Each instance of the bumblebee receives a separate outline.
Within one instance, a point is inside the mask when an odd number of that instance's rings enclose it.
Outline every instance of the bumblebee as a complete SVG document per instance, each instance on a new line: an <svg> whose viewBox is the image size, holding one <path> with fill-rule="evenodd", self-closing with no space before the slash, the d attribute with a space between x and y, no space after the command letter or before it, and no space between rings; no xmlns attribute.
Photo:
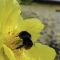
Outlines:
<svg viewBox="0 0 60 60"><path fill-rule="evenodd" d="M22 40L22 45L20 45L15 49L18 49L24 47L26 49L30 49L33 45L33 43L31 39L31 35L26 31L23 31L18 34L19 38L23 39Z"/></svg>

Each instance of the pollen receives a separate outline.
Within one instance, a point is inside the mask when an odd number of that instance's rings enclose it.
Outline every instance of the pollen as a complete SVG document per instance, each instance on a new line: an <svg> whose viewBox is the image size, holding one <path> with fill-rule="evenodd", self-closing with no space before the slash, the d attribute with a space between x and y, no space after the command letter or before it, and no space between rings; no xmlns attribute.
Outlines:
<svg viewBox="0 0 60 60"><path fill-rule="evenodd" d="M22 56L23 48L17 49L16 48L18 45L15 43L18 42L20 40L21 40L18 36L18 35L17 31L13 31L13 34L10 30L7 34L6 32L6 36L5 39L4 44L8 45L6 46L8 47L12 50L17 60L20 60L18 59Z"/></svg>

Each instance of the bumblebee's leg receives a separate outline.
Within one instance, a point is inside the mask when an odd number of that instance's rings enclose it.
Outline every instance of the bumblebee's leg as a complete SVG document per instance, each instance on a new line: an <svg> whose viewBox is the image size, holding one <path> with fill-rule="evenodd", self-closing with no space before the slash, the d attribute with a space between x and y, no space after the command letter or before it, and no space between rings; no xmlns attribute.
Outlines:
<svg viewBox="0 0 60 60"><path fill-rule="evenodd" d="M19 49L23 47L25 45L21 45L17 47L15 48L18 49Z"/></svg>

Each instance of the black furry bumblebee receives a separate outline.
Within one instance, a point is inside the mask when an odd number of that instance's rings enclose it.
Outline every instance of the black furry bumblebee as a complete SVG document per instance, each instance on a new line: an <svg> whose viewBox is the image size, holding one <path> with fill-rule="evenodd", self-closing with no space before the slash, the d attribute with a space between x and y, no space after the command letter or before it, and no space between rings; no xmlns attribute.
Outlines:
<svg viewBox="0 0 60 60"><path fill-rule="evenodd" d="M20 45L15 49L18 49L24 47L26 49L30 49L33 45L33 43L31 39L31 35L26 31L23 31L19 33L18 36L23 40L22 45Z"/></svg>

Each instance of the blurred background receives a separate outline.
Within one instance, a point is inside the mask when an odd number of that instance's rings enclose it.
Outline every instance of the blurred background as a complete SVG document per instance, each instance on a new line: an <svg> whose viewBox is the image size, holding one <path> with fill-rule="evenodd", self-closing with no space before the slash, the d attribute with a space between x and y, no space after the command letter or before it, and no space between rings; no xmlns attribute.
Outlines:
<svg viewBox="0 0 60 60"><path fill-rule="evenodd" d="M60 60L60 0L17 0L21 6L22 10L21 16L22 15L24 19L31 18L35 17L41 20L41 21L45 26L44 30L40 33L41 35L39 39L38 38L38 42L42 43L43 44L47 45L55 49L55 50L57 54L55 60Z"/></svg>

